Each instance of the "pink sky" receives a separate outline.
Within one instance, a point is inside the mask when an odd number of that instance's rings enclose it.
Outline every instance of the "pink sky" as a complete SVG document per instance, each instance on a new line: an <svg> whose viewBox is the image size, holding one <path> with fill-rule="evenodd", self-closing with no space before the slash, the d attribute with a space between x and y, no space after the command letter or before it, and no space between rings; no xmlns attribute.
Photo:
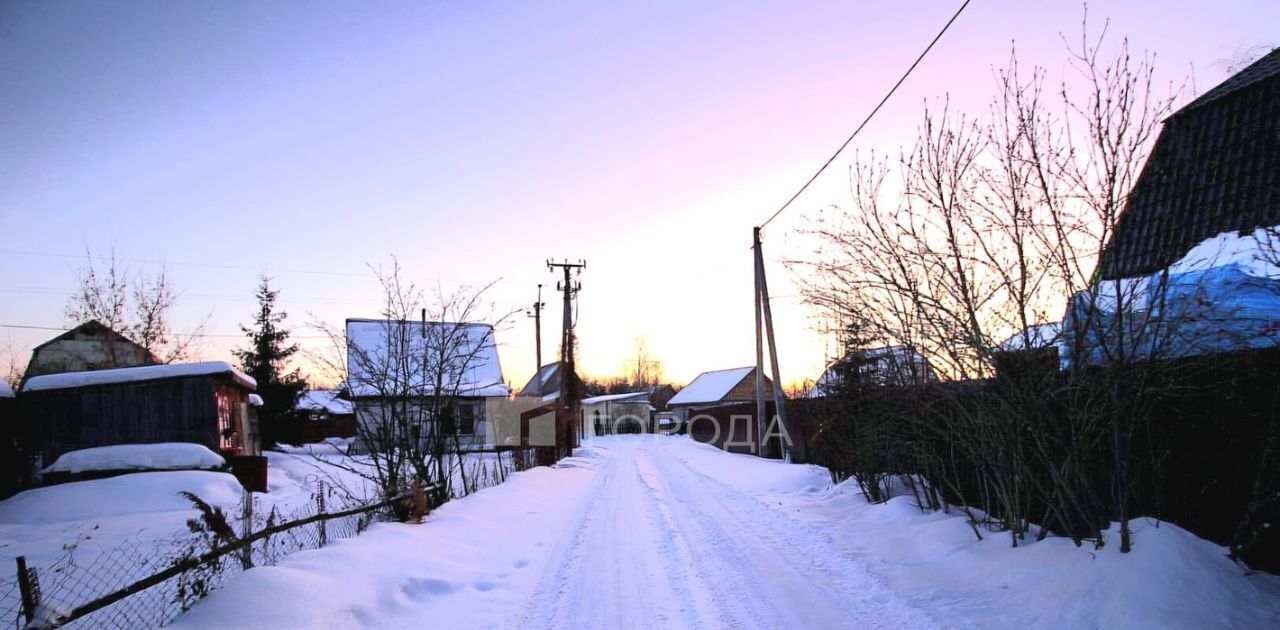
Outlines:
<svg viewBox="0 0 1280 630"><path fill-rule="evenodd" d="M514 309L532 302L537 282L554 285L545 258L586 258L580 318L581 370L592 375L616 374L640 335L679 383L704 370L750 364L753 356L749 241L751 228L783 202L838 145L959 4L933 1L914 3L580 3L466 4L386 3L7 3L0 12L0 205L0 324L59 326L77 260L15 251L66 254L115 248L142 269L163 258L186 295L178 314L183 325L210 315L209 332L233 335L251 318L257 273L273 275L293 324L377 315L377 286L364 267L395 254L413 277L450 284L501 279L493 298ZM815 378L824 363L824 345L778 259L797 254L802 215L845 198L845 173L854 149L892 151L912 140L924 99L949 95L960 108L978 112L993 92L992 67L1005 62L1014 39L1024 60L1061 72L1066 54L1057 33L1078 34L1080 4L976 1L842 160L765 233L784 379ZM1247 47L1280 42L1280 4L1228 2L1095 2L1089 12L1139 48L1156 51L1166 81L1191 74L1202 91L1226 76L1223 60ZM506 375L518 388L534 370L532 321L522 318L499 336ZM20 354L54 333L5 328L0 343ZM211 336L201 348L202 357L226 359L237 339ZM558 335L559 303L548 294L547 357Z"/></svg>

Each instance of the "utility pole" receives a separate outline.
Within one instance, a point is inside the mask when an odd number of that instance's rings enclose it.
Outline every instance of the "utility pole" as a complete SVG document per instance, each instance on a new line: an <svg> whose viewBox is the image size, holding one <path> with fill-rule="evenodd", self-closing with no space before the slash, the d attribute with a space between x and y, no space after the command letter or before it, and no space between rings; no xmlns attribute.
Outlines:
<svg viewBox="0 0 1280 630"><path fill-rule="evenodd" d="M535 319L536 364L535 365L535 371L542 367L541 336L540 331L541 311L545 306L541 298L542 285L541 282L538 286L538 296L530 311L526 311L526 315Z"/></svg>
<svg viewBox="0 0 1280 630"><path fill-rule="evenodd" d="M772 388L775 405L775 412L780 432L789 439L785 409L785 397L782 390L772 316L760 236L760 228L756 226L753 230L753 246L755 263L756 313L756 347L757 351L756 376L756 392L758 433L761 440L759 454L766 457L773 455L774 451L771 443L766 443L764 439L772 419L764 417L763 370L763 351L762 326L768 343L773 384ZM778 455L785 458L788 454L788 445L780 442Z"/></svg>
<svg viewBox="0 0 1280 630"><path fill-rule="evenodd" d="M563 315L561 345L561 383L560 392L562 401L567 407L573 419L578 417L578 398L574 350L574 328L572 300L574 295L581 290L581 283L572 279L587 267L584 259L572 264L566 260L559 263L547 260L548 270L555 272L558 267L563 271L563 280L558 282L557 288L563 292ZM571 445L576 446L576 439L567 441Z"/></svg>

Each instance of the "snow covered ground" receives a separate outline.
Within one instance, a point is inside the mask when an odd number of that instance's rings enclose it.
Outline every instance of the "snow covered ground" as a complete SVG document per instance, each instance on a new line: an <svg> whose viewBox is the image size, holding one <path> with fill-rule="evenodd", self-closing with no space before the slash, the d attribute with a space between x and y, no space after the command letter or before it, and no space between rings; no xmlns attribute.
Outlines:
<svg viewBox="0 0 1280 630"><path fill-rule="evenodd" d="M557 466L517 473L506 483L443 506L421 525L380 524L361 537L293 555L277 567L255 568L235 578L175 624L183 628L248 627L403 627L427 624L455 627L760 627L1003 627L1140 628L1271 627L1280 616L1280 578L1246 573L1225 558L1223 549L1169 525L1138 521L1134 552L1124 557L1113 544L1096 553L1053 538L1012 550L1005 536L993 535L978 543L961 517L921 513L904 497L869 506L851 485L831 488L824 470L727 454L679 437L620 436L596 439Z"/></svg>

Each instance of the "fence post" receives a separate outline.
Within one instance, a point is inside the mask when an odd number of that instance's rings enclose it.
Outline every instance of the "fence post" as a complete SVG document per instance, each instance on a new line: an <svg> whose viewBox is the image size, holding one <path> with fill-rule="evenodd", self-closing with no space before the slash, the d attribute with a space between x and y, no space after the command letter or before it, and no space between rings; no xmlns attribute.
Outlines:
<svg viewBox="0 0 1280 630"><path fill-rule="evenodd" d="M252 534L253 526L253 513L254 509L252 492L245 489L242 499L241 528L240 538L247 538ZM247 570L253 566L252 561L252 545L245 546L240 555L240 560L242 567Z"/></svg>
<svg viewBox="0 0 1280 630"><path fill-rule="evenodd" d="M326 509L325 497L326 493L325 485L323 480L317 481L317 491L316 495L317 505L317 514L324 514ZM317 522L318 528L319 547L323 547L327 545L327 528L325 519L322 519Z"/></svg>
<svg viewBox="0 0 1280 630"><path fill-rule="evenodd" d="M17 575L20 591L23 614L28 624L32 622L37 608L40 604L41 596L37 573L35 569L27 567L25 556L18 556L16 560L17 566Z"/></svg>

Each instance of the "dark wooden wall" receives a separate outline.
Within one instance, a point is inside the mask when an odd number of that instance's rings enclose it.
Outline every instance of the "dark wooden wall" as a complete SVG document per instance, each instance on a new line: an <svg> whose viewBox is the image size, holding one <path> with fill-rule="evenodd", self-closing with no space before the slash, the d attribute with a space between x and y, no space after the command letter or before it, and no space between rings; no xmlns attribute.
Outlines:
<svg viewBox="0 0 1280 630"><path fill-rule="evenodd" d="M20 399L24 421L30 423L36 443L35 450L44 456L44 464L48 465L65 452L89 447L133 443L184 442L200 443L217 452L219 448L218 421L215 391L221 389L230 397L234 406L247 401L248 391L219 374L133 383L122 383L79 388L24 392Z"/></svg>

